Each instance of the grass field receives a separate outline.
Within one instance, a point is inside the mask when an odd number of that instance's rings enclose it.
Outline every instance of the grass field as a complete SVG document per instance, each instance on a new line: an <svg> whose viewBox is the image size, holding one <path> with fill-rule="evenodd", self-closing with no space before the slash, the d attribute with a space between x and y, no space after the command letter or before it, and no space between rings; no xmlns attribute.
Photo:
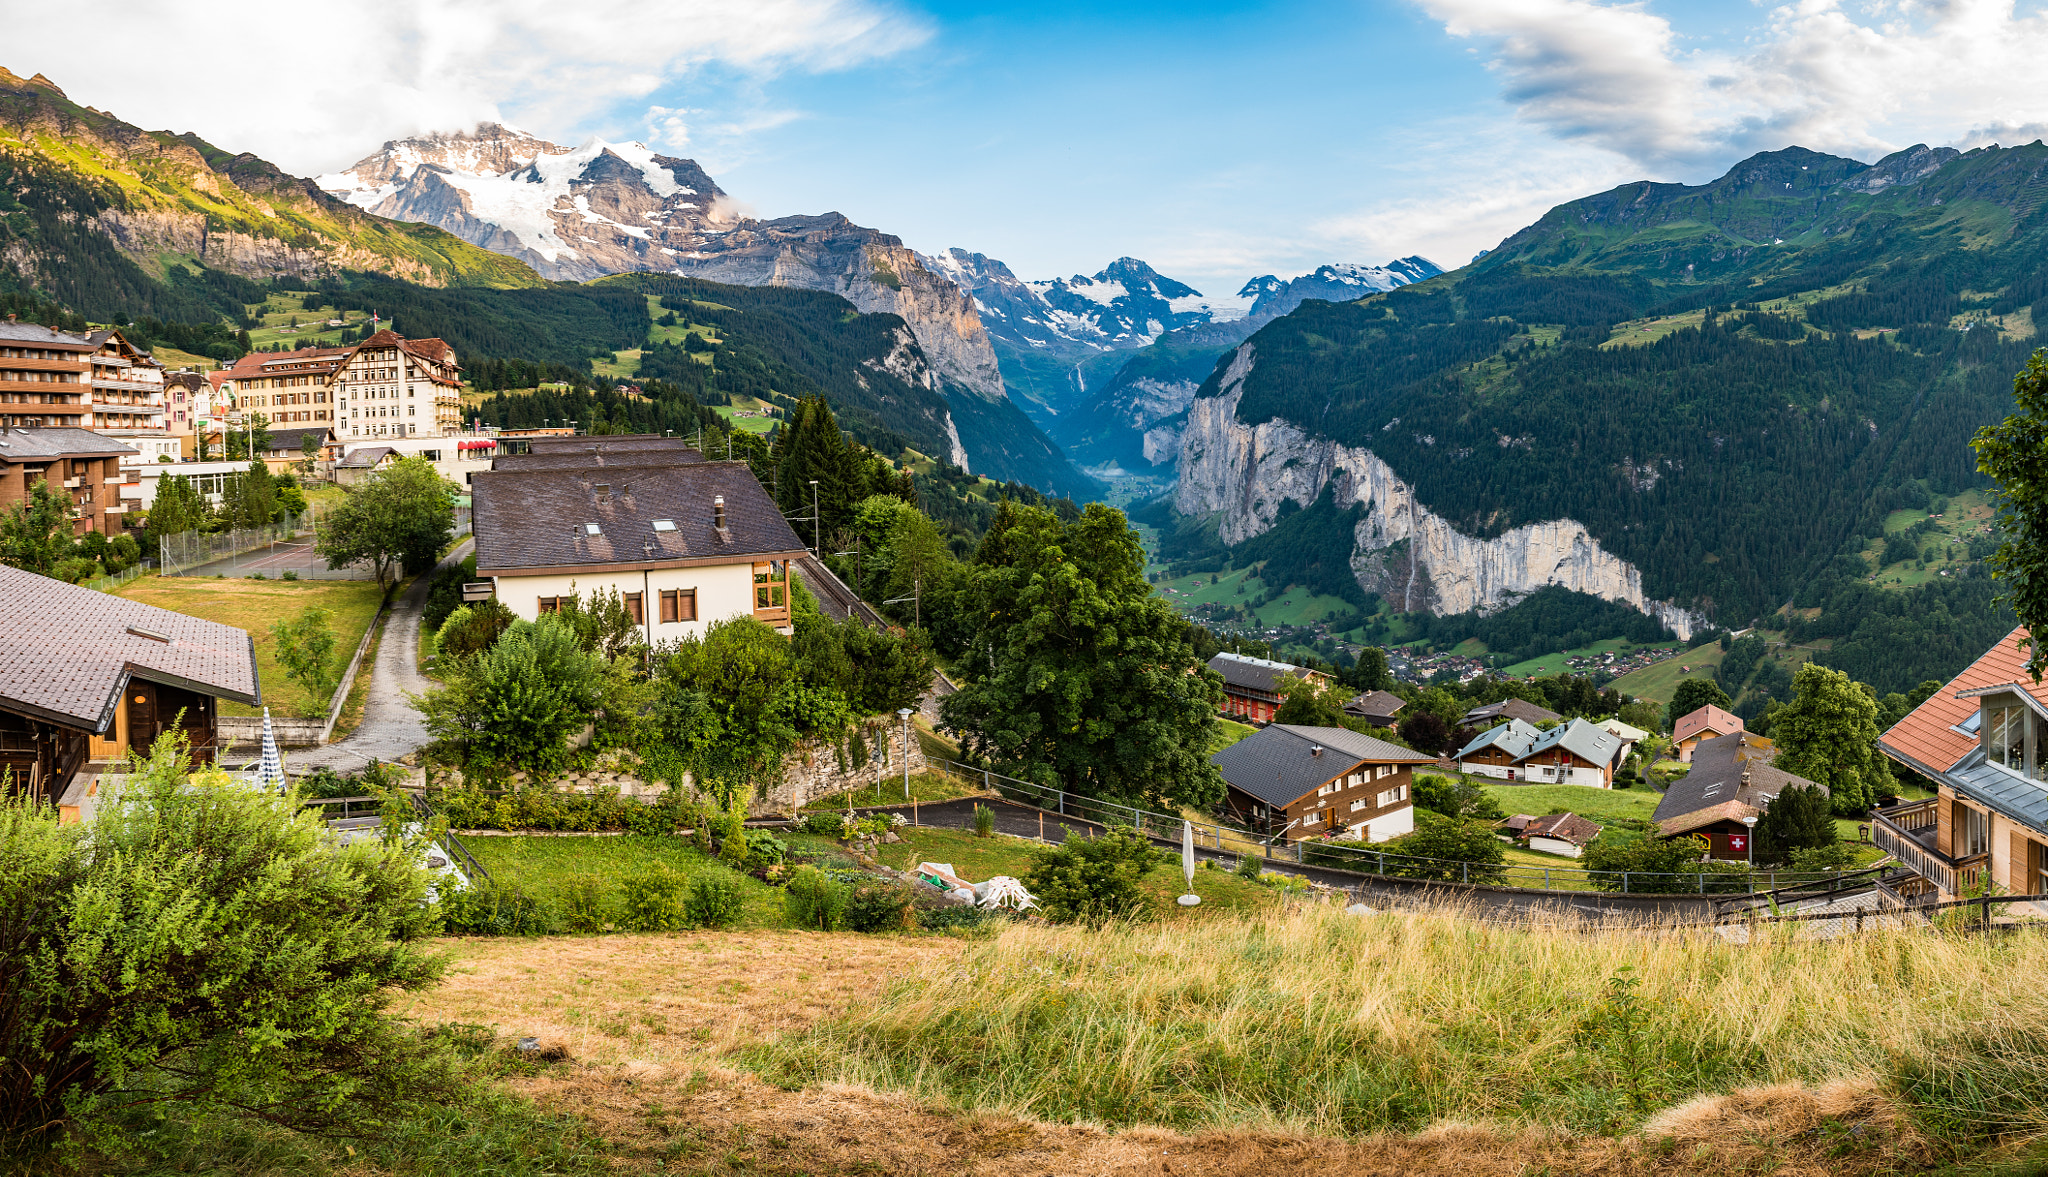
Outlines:
<svg viewBox="0 0 2048 1177"><path fill-rule="evenodd" d="M1573 671L1566 662L1573 657L1590 657L1609 652L1635 649L1639 643L1617 638L1600 641L1588 646L1545 655L1502 668L1497 673L1504 676L1522 677L1539 676L1545 677ZM1654 649L1676 649L1678 644L1674 642L1649 644Z"/></svg>
<svg viewBox="0 0 2048 1177"><path fill-rule="evenodd" d="M1483 790L1496 799L1505 813L1539 816L1557 812L1572 812L1599 823L1614 819L1650 820L1662 795L1646 788L1622 790L1569 785L1538 785L1526 786L1484 785Z"/></svg>
<svg viewBox="0 0 2048 1177"><path fill-rule="evenodd" d="M1863 554L1870 567L1872 582L1886 587L1907 588L1940 579L1968 561L1967 545L1969 538L1983 534L1992 522L1994 510L1985 491L1972 489L1951 497L1941 518L1935 520L1936 530L1915 540L1926 557L1926 568L1919 567L1917 561L1898 561L1879 567L1885 544L1881 538L1866 543ZM1931 517L1928 509L1920 508L1891 511L1884 523L1885 534L1899 533Z"/></svg>
<svg viewBox="0 0 2048 1177"><path fill-rule="evenodd" d="M526 836L470 836L463 841L499 884L514 887L540 897L556 899L567 882L587 875L615 888L625 878L661 863L687 876L707 869L733 874L680 838L627 835L613 837L591 836L546 837ZM742 928L780 927L784 925L781 892L751 877L738 876L744 905Z"/></svg>
<svg viewBox="0 0 2048 1177"><path fill-rule="evenodd" d="M1717 642L1691 649L1678 656L1621 677L1610 684L1611 689L1661 704L1668 704L1682 679L1689 677L1712 677L1725 654Z"/></svg>
<svg viewBox="0 0 2048 1177"><path fill-rule="evenodd" d="M275 716L325 717L327 700L312 700L301 686L286 679L275 659L275 641L270 628L277 621L295 617L305 608L315 606L329 610L335 641L335 674L338 679L380 605L380 592L373 581L272 581L148 576L119 588L117 596L248 630L254 642L263 699ZM222 702L223 714L260 714L260 708Z"/></svg>
<svg viewBox="0 0 2048 1177"><path fill-rule="evenodd" d="M741 409L758 410L761 402L755 401L751 403L736 406L728 405L713 406L714 411L723 418L734 428L751 433L764 434L772 432L780 418L756 416L741 417L737 415Z"/></svg>
<svg viewBox="0 0 2048 1177"><path fill-rule="evenodd" d="M1211 756L1235 744L1258 730L1252 726L1229 720L1219 718L1213 731L1210 743Z"/></svg>

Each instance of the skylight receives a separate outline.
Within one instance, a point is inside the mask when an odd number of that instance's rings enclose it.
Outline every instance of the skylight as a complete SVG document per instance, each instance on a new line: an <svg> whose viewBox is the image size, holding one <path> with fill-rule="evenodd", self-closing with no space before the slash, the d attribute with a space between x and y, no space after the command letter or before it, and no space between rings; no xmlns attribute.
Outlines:
<svg viewBox="0 0 2048 1177"><path fill-rule="evenodd" d="M652 522L653 530L657 532L672 532L676 530L676 525L672 519L657 519Z"/></svg>
<svg viewBox="0 0 2048 1177"><path fill-rule="evenodd" d="M1973 735L1979 732L1983 713L1981 709L1972 712L1963 720L1955 726L1962 731Z"/></svg>
<svg viewBox="0 0 2048 1177"><path fill-rule="evenodd" d="M592 536L596 536L601 534L600 524L592 522L584 525L586 535Z"/></svg>

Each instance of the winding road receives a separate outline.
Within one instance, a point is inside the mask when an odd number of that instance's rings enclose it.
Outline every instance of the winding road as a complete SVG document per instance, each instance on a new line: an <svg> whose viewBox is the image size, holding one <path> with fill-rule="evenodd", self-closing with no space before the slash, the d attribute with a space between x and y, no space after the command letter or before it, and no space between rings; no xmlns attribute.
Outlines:
<svg viewBox="0 0 2048 1177"><path fill-rule="evenodd" d="M421 748L431 741L418 712L411 705L406 694L422 694L434 683L420 673L416 661L422 612L434 574L461 563L473 548L473 539L465 538L430 574L419 576L391 608L373 666L362 723L344 739L328 745L293 751L286 757L288 771L298 774L323 766L342 772L358 772L372 761L394 761Z"/></svg>

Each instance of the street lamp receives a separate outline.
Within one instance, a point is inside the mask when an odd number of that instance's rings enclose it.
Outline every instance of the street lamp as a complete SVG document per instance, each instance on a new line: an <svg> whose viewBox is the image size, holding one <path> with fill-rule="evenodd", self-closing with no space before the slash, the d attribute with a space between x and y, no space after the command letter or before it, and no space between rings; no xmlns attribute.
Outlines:
<svg viewBox="0 0 2048 1177"><path fill-rule="evenodd" d="M1751 814L1741 819L1747 829L1745 837L1745 847L1747 854L1747 864L1753 871L1754 861L1754 828L1758 821L1758 816Z"/></svg>
<svg viewBox="0 0 2048 1177"><path fill-rule="evenodd" d="M904 780L904 797L907 802L910 798L908 745L909 737L909 721L912 711L908 708L900 708L898 713L902 721L903 740L902 749Z"/></svg>

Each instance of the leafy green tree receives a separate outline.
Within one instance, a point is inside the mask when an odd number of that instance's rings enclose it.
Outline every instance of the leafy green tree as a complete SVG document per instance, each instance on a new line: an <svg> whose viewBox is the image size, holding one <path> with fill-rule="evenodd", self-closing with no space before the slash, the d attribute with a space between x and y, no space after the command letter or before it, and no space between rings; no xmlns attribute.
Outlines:
<svg viewBox="0 0 2048 1177"><path fill-rule="evenodd" d="M58 565L71 556L74 545L70 516L72 505L67 494L51 487L47 479L39 478L30 484L26 499L0 515L0 562L46 576L54 575Z"/></svg>
<svg viewBox="0 0 2048 1177"><path fill-rule="evenodd" d="M436 635L436 646L443 659L458 659L476 656L488 650L517 618L509 609L493 598L458 607L448 614Z"/></svg>
<svg viewBox="0 0 2048 1177"><path fill-rule="evenodd" d="M266 464L259 460L251 462L247 471L227 478L224 483L221 513L223 525L230 528L260 528L277 520L279 509L276 483Z"/></svg>
<svg viewBox="0 0 2048 1177"><path fill-rule="evenodd" d="M0 1131L14 1147L49 1146L68 1131L85 1138L122 1132L137 1108L184 1109L193 1121L341 1133L454 1098L461 1082L453 1066L385 1010L399 994L435 985L444 965L423 944L439 925L417 843L335 845L314 812L295 799L232 787L195 787L185 744L168 734L132 769L119 803L102 804L90 825L60 825L54 810L16 797L0 806L0 904L0 959L5 961L9 1016L0 1022L0 1049L9 1061L0 1078Z"/></svg>
<svg viewBox="0 0 2048 1177"><path fill-rule="evenodd" d="M851 619L838 623L820 613L812 596L798 584L792 584L794 634L790 643L805 684L835 690L857 715L889 714L904 707L915 707L931 685L935 667L928 649L916 633L879 632Z"/></svg>
<svg viewBox="0 0 2048 1177"><path fill-rule="evenodd" d="M2014 398L2018 411L1997 425L1980 428L1971 443L1978 457L1978 470L1998 482L1998 528L2003 540L1988 561L1993 573L2007 588L2005 599L2029 634L2048 634L2048 349L2036 349L2014 381ZM2039 682L2048 668L2048 647L2039 637L2020 638L2034 682Z"/></svg>
<svg viewBox="0 0 2048 1177"><path fill-rule="evenodd" d="M1405 877L1458 882L1497 883L1504 878L1505 851L1490 822L1463 818L1447 818L1418 811L1415 831L1384 843L1379 849L1404 858L1388 858L1386 865L1387 874Z"/></svg>
<svg viewBox="0 0 2048 1177"><path fill-rule="evenodd" d="M728 807L747 785L765 785L779 777L781 764L800 734L791 714L801 682L789 642L768 626L747 616L712 623L701 638L687 638L675 645L661 662L654 705L654 736L676 769L690 770L699 786L718 795Z"/></svg>
<svg viewBox="0 0 2048 1177"><path fill-rule="evenodd" d="M1390 670L1385 651L1377 646L1365 646L1359 653L1355 664L1349 676L1350 682L1361 691L1392 690L1397 683Z"/></svg>
<svg viewBox="0 0 2048 1177"><path fill-rule="evenodd" d="M1063 844L1034 851L1032 866L1022 880L1048 918L1056 922L1099 925L1111 921L1143 918L1151 914L1152 904L1141 883L1146 873L1169 859L1137 832L1126 827L1110 826L1097 838L1086 838L1070 831Z"/></svg>
<svg viewBox="0 0 2048 1177"><path fill-rule="evenodd" d="M1397 730L1403 741L1416 750L1441 756L1450 755L1456 752L1460 746L1451 725L1433 711L1418 708L1398 722Z"/></svg>
<svg viewBox="0 0 2048 1177"><path fill-rule="evenodd" d="M971 568L962 613L975 621L964 664L979 675L941 705L947 723L963 733L967 746L1011 774L1092 796L1139 799L1206 808L1223 799L1222 779L1207 757L1221 694L1220 679L1196 658L1184 622L1144 581L1144 551L1120 511L1095 503L1068 525L1047 509L1005 506Z"/></svg>
<svg viewBox="0 0 2048 1177"><path fill-rule="evenodd" d="M323 521L315 550L336 567L363 561L371 565L380 585L389 585L401 568L418 571L431 567L453 535L453 508L448 485L424 458L407 457L372 475L366 482L347 489L346 497Z"/></svg>
<svg viewBox="0 0 2048 1177"><path fill-rule="evenodd" d="M1278 692L1284 700L1275 713L1274 722L1302 726L1345 727L1347 718L1341 707L1347 695L1335 686L1326 687L1319 680L1292 676L1279 685Z"/></svg>
<svg viewBox="0 0 2048 1177"><path fill-rule="evenodd" d="M1671 730L1678 719L1708 705L1728 709L1733 706L1732 700L1719 684L1709 677L1685 678L1679 682L1665 714L1665 730Z"/></svg>
<svg viewBox="0 0 2048 1177"><path fill-rule="evenodd" d="M225 455L229 460L246 459L255 460L270 450L269 417L260 413L252 413L247 417L245 426L238 428L230 428L225 431L224 442Z"/></svg>
<svg viewBox="0 0 2048 1177"><path fill-rule="evenodd" d="M1877 704L1867 687L1851 681L1845 673L1809 662L1801 667L1793 679L1797 698L1772 716L1770 737L1778 747L1774 766L1827 787L1835 815L1858 818L1868 812L1880 790L1890 788L1892 777L1878 748Z"/></svg>
<svg viewBox="0 0 2048 1177"><path fill-rule="evenodd" d="M276 659L285 671L286 677L306 690L315 707L324 707L337 677L334 655L336 640L330 624L330 611L314 606L307 606L296 618L279 620L272 627Z"/></svg>
<svg viewBox="0 0 2048 1177"><path fill-rule="evenodd" d="M447 684L414 699L428 731L460 755L466 764L521 769L539 777L559 770L568 760L567 739L592 721L605 693L606 666L581 646L574 631L551 614L535 622L517 621L486 651L457 665Z"/></svg>
<svg viewBox="0 0 2048 1177"><path fill-rule="evenodd" d="M1494 796L1467 777L1447 778L1432 774L1414 774L1411 792L1417 807L1451 818L1497 821L1505 816Z"/></svg>
<svg viewBox="0 0 2048 1177"><path fill-rule="evenodd" d="M1894 692L1884 695L1879 701L1879 715L1877 721L1880 731L1887 730L1936 693L1943 684L1940 680L1929 679L1921 682L1911 692Z"/></svg>
<svg viewBox="0 0 2048 1177"><path fill-rule="evenodd" d="M168 475L159 480L157 492L147 513L146 542L151 555L157 554L161 537L199 529L205 525L211 513L205 499L186 477L178 475Z"/></svg>
<svg viewBox="0 0 2048 1177"><path fill-rule="evenodd" d="M1840 839L1832 816L1829 797L1818 788L1794 787L1783 791L1769 803L1753 830L1756 860L1760 862L1779 863L1788 861L1794 853L1834 846Z"/></svg>

